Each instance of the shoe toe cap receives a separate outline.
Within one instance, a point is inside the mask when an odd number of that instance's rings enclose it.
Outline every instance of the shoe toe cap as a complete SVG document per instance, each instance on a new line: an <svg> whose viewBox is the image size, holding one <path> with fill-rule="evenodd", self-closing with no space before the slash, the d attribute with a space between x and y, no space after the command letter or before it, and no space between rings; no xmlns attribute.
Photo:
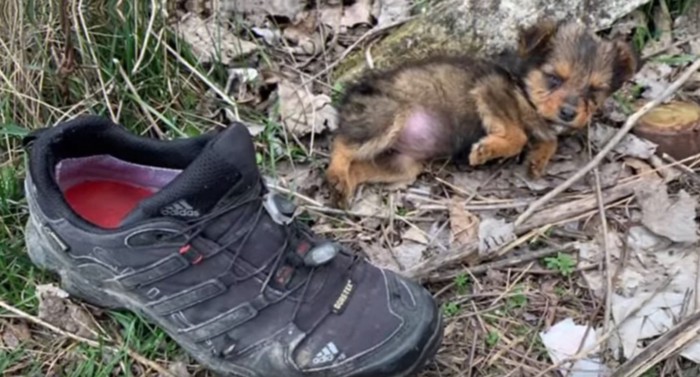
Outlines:
<svg viewBox="0 0 700 377"><path fill-rule="evenodd" d="M358 374L353 374L352 377L388 377L407 376L418 371L436 352L442 341L442 318L436 302L425 288L410 280L401 277L389 271L383 271L385 277L388 302L391 312L402 319L401 328L380 348L376 350L378 362Z"/></svg>

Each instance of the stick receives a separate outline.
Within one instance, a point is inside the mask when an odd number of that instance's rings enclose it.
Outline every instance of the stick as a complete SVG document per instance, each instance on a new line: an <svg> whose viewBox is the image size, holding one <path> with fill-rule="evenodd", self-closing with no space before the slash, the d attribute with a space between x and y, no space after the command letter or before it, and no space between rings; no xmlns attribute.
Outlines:
<svg viewBox="0 0 700 377"><path fill-rule="evenodd" d="M668 87L664 91L661 95L643 106L642 108L630 116L624 125L614 136L602 150L584 167L580 171L534 202L517 218L514 224L516 227L520 225L536 211L559 194L563 192L593 169L600 164L605 157L623 138L635 125L641 117L660 104L668 97L679 89L700 67L700 59L696 59L688 69Z"/></svg>
<svg viewBox="0 0 700 377"><path fill-rule="evenodd" d="M470 268L462 269L444 274L434 275L426 277L426 281L435 282L448 281L453 279L457 276L466 273L474 275L479 275L485 273L490 270L499 269L516 266L524 263L534 261L561 252L569 252L574 250L574 243L569 243L561 246L550 247L536 251L528 252L519 255L513 256L496 261L480 265Z"/></svg>
<svg viewBox="0 0 700 377"><path fill-rule="evenodd" d="M20 317L50 330L61 335L72 339L96 348L103 348L115 353L119 353L123 349L128 355L141 364L154 370L165 376L171 377L175 377L171 372L154 362L139 354L124 345L110 345L76 335L65 331L41 319L12 306L0 300L0 306L6 310L15 314Z"/></svg>
<svg viewBox="0 0 700 377"><path fill-rule="evenodd" d="M639 377L656 364L696 339L700 331L700 310L694 314L684 319L673 328L657 339L636 356L626 362L616 370L611 377Z"/></svg>

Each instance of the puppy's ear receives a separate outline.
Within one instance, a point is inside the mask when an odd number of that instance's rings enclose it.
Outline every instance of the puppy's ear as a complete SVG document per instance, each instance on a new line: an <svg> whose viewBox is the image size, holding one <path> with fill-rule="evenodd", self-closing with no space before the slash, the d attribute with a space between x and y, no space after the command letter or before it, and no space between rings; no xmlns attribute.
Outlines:
<svg viewBox="0 0 700 377"><path fill-rule="evenodd" d="M613 64L613 80L611 88L614 91L618 90L626 81L631 79L639 70L642 64L639 53L636 50L631 44L621 40L613 40L613 46L615 53L615 58Z"/></svg>
<svg viewBox="0 0 700 377"><path fill-rule="evenodd" d="M519 33L518 50L518 54L523 58L534 55L544 53L549 49L552 37L555 35L559 27L559 23L551 20L546 20L526 28L520 28Z"/></svg>

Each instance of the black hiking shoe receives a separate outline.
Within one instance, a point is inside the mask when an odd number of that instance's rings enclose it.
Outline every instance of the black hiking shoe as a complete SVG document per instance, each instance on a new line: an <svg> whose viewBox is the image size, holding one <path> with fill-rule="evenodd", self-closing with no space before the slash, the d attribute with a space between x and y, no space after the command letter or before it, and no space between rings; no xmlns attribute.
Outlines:
<svg viewBox="0 0 700 377"><path fill-rule="evenodd" d="M29 154L29 171L24 185L31 215L26 230L27 249L34 264L60 274L63 288L74 296L101 307L135 311L157 324L204 366L225 376L265 377L330 376L359 377L412 376L436 353L442 338L441 316L434 300L424 288L349 253L332 241L321 239L293 217L294 205L268 192L257 169L252 139L244 125L235 124L223 131L175 141L162 141L137 136L101 117L89 116L33 132L24 142Z"/></svg>

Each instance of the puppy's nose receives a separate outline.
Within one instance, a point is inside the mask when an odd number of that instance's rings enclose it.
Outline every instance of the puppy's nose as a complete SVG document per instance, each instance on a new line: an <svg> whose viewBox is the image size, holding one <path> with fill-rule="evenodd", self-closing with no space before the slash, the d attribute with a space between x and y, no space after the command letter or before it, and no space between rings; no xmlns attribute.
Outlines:
<svg viewBox="0 0 700 377"><path fill-rule="evenodd" d="M575 108L568 106L563 106L562 108L561 106L559 113L559 117L562 121L567 122L574 120L577 115L577 112Z"/></svg>

